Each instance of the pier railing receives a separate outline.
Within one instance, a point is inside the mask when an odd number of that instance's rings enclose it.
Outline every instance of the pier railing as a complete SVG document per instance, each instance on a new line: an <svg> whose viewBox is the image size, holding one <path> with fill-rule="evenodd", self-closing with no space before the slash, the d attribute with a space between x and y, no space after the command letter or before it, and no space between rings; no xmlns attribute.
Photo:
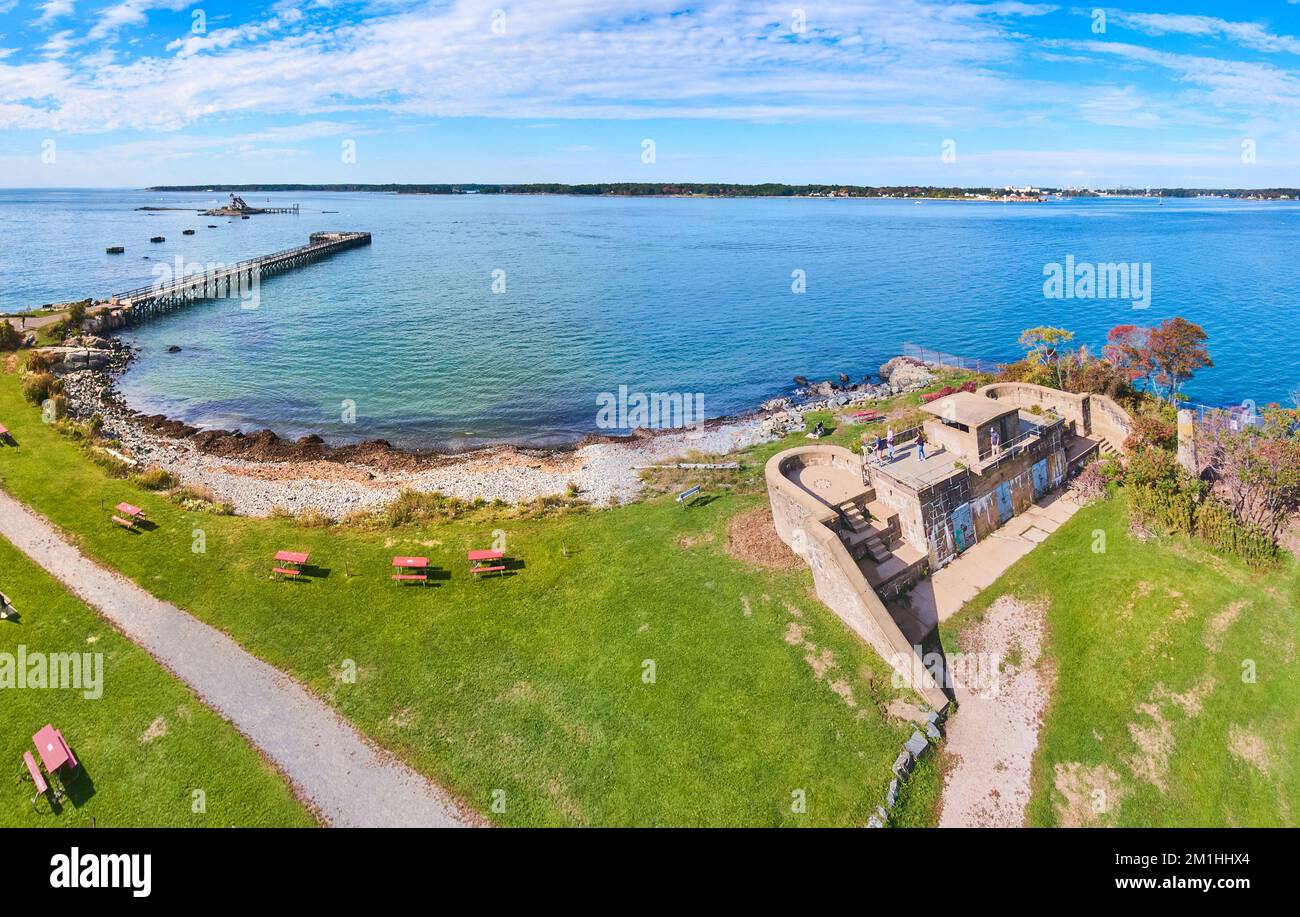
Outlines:
<svg viewBox="0 0 1300 917"><path fill-rule="evenodd" d="M192 301L225 297L255 287L262 277L299 267L342 250L371 244L371 234L367 232L318 232L312 234L308 244L227 265L221 265L171 278L156 280L153 284L114 294L109 299L110 304L121 308L136 319Z"/></svg>

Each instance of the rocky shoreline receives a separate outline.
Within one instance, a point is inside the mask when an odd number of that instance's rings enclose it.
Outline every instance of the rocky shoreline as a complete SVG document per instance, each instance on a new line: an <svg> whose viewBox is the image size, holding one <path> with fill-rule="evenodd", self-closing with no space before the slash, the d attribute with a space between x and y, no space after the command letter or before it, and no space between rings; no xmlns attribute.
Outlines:
<svg viewBox="0 0 1300 917"><path fill-rule="evenodd" d="M804 429L804 414L875 400L928 385L935 377L915 361L898 357L881 367L882 381L802 383L790 396L772 399L750 414L708 421L701 429L641 431L627 437L588 437L569 448L533 449L502 444L459 454L403 450L381 440L330 447L317 435L286 441L269 429L253 433L200 429L161 415L146 415L130 409L116 388L116 380L134 356L130 347L117 339L85 335L46 351L57 359L53 371L63 380L69 415L76 419L103 418L103 437L120 442L120 451L143 467L163 468L185 485L209 489L217 501L230 503L240 515L264 516L276 511L322 513L336 519L354 512L380 509L405 489L443 493L464 499L500 500L511 504L575 490L580 498L597 505L635 501L642 489L641 468L679 458L685 451L724 454Z"/></svg>

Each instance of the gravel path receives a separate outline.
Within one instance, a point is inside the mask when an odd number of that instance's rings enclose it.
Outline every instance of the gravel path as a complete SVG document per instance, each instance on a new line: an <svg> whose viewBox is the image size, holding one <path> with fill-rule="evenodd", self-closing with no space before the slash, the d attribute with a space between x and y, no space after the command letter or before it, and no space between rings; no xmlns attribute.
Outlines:
<svg viewBox="0 0 1300 917"><path fill-rule="evenodd" d="M959 711L948 722L945 750L954 763L946 776L939 821L939 827L1022 827L1030 794L1031 767L1044 712L1052 690L1053 674L1042 658L1045 610L1003 595L988 609L983 620L962 636L965 654L983 654L983 662L967 658L967 664L953 673Z"/></svg>
<svg viewBox="0 0 1300 917"><path fill-rule="evenodd" d="M87 559L46 520L0 490L0 536L4 536L186 683L201 699L228 720L288 777L330 826L472 826L482 821L456 804L444 791L363 738L328 706L282 672L250 655L230 638L172 605L162 602L126 578Z"/></svg>

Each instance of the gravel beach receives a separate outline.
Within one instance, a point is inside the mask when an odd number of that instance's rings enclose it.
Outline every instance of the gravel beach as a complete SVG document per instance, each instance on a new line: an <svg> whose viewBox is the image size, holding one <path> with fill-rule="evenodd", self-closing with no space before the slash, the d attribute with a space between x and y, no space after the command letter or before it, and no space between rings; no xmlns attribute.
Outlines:
<svg viewBox="0 0 1300 917"><path fill-rule="evenodd" d="M865 402L920 384L921 378L900 378L896 385L862 383L840 391L827 382L796 391L802 402L773 398L753 414L707 422L702 428L652 432L625 439L590 442L571 449L540 450L499 446L453 455L421 455L372 444L330 450L318 440L287 443L268 431L253 436L202 431L162 418L146 418L128 408L115 388L115 379L131 358L130 348L118 340L87 337L84 348L61 348L64 364L59 369L71 417L102 416L104 437L120 441L122 454L144 467L164 468L183 484L209 488L217 501L228 502L240 515L265 516L278 509L295 513L315 511L339 520L350 513L380 509L405 489L441 493L464 499L500 500L510 504L567 492L574 484L579 497L597 506L634 501L642 490L641 467L678 460L688 451L719 456L804 429L804 412ZM296 451L288 460L247 459L212 446L214 437L244 453L268 442L271 454ZM349 449L366 458L348 461Z"/></svg>

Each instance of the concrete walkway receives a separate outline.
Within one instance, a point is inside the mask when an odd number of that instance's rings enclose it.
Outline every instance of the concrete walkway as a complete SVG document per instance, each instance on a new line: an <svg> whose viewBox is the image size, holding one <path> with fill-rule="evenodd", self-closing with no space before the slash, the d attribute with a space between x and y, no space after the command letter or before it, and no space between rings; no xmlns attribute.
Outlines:
<svg viewBox="0 0 1300 917"><path fill-rule="evenodd" d="M249 654L230 638L173 605L162 602L126 578L91 561L65 539L50 522L0 490L0 533L187 684L202 700L229 721L291 780L327 823L334 826L424 826L451 827L481 824L481 819L456 804L444 791L372 744L312 693L283 673ZM28 616L40 615L40 609L23 606L19 595L13 597Z"/></svg>
<svg viewBox="0 0 1300 917"><path fill-rule="evenodd" d="M1032 550L1078 511L1081 506L1059 491L1032 505L963 553L930 577L922 580L908 595L910 607L897 610L896 614L915 618L907 625L926 634L938 623L948 620L968 601L990 585L1013 564Z"/></svg>

